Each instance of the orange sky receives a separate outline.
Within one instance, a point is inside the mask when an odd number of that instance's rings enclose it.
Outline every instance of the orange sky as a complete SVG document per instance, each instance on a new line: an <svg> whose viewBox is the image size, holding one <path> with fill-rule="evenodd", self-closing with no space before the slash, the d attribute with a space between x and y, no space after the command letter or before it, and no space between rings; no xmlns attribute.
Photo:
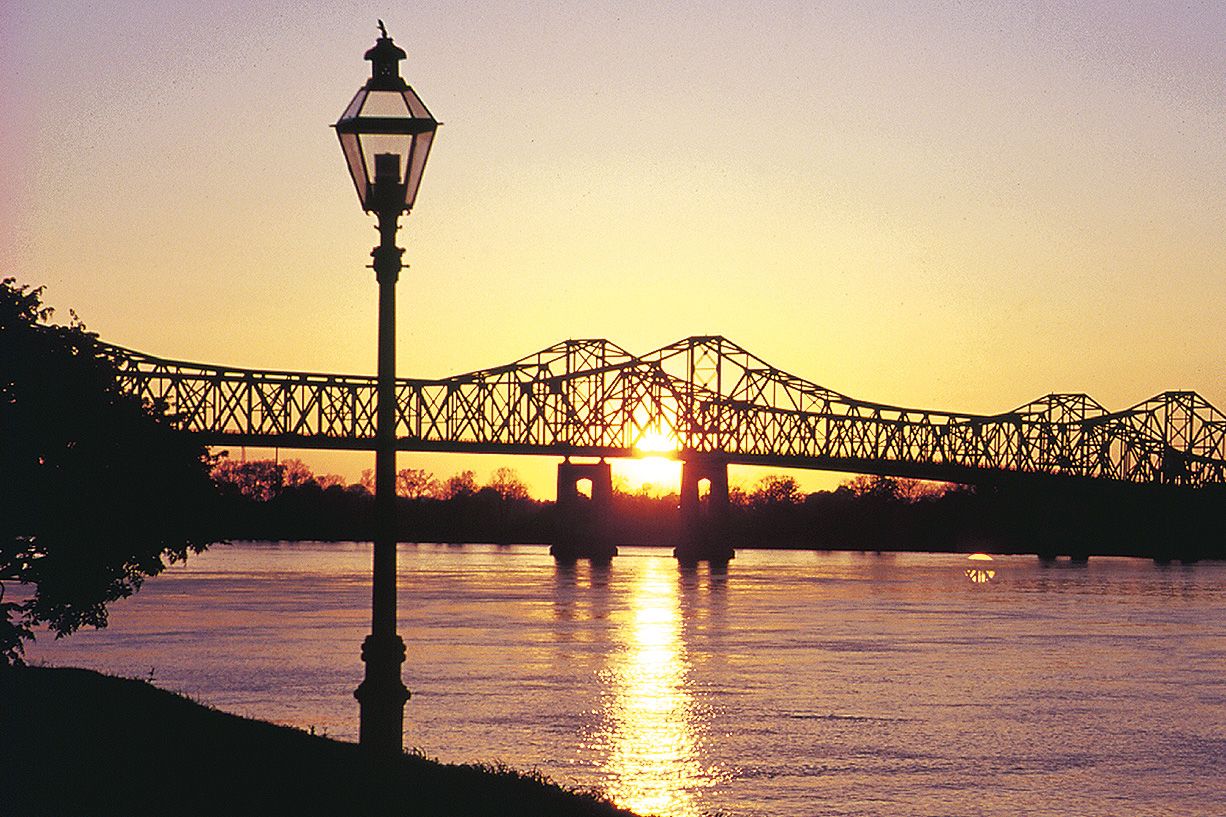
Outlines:
<svg viewBox="0 0 1226 817"><path fill-rule="evenodd" d="M1121 8L1119 3L710 3L528 4L427 2L387 9L362 3L14 2L0 6L3 127L0 131L0 265L23 281L47 285L51 304L74 309L107 340L158 355L252 367L367 373L374 370L376 290L367 255L377 236L358 205L330 125L362 82L378 15L409 56L403 71L443 125L414 211L400 234L409 266L400 280L399 374L432 377L504 363L567 337L606 337L639 352L690 334L724 334L777 366L849 395L890 403L981 412L1003 411L1050 391L1087 391L1109 407L1122 408L1167 388L1194 389L1226 408L1226 336L1219 326L1226 302L1226 6ZM402 455L401 465L489 473L503 460ZM538 494L553 495L549 460L513 460ZM357 477L367 456L314 455L316 467Z"/></svg>

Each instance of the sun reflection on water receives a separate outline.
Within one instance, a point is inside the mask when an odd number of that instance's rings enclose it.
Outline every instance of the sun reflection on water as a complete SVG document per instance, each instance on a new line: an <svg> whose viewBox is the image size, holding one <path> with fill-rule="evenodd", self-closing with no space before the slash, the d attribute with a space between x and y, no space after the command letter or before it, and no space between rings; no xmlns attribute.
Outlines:
<svg viewBox="0 0 1226 817"><path fill-rule="evenodd" d="M615 636L620 646L602 677L609 691L597 744L607 758L608 795L620 806L645 815L683 815L693 813L692 787L703 785L704 775L698 756L699 744L696 705L685 684L689 666L685 652L676 572L668 559L647 559L630 598L632 607Z"/></svg>
<svg viewBox="0 0 1226 817"><path fill-rule="evenodd" d="M987 584L996 578L996 570L989 565L993 560L989 554L976 553L969 556L967 560L976 563L965 569L964 573L973 584Z"/></svg>

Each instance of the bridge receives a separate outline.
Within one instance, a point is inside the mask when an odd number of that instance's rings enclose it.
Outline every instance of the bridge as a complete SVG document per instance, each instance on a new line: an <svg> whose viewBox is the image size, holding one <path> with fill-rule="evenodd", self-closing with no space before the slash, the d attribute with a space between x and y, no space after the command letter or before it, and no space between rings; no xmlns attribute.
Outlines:
<svg viewBox="0 0 1226 817"><path fill-rule="evenodd" d="M1112 412L1086 394L1050 394L1009 411L988 415L898 407L852 398L775 368L722 336L690 337L638 356L606 340L568 340L504 365L433 380L400 377L396 385L396 438L399 451L553 455L567 458L559 467L559 506L571 501L576 480L592 478L594 504L602 500L608 484L605 459L639 456L646 440L668 439L676 445L672 455L684 462L681 495L683 516L697 517L699 481L708 480L715 513L727 500L727 464L828 470L975 484L1004 479L1052 477L1194 487L1226 482L1226 416L1194 391L1168 391L1125 409ZM210 445L375 450L376 380L371 376L252 370L163 359L108 344L125 389L148 400L164 402L182 427ZM571 463L569 457L602 458L599 464Z"/></svg>

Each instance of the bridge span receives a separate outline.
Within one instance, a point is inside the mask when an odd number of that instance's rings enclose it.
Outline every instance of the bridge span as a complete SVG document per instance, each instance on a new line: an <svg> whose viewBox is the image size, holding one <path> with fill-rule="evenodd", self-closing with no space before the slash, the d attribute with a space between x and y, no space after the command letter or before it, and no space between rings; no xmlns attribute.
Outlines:
<svg viewBox="0 0 1226 817"><path fill-rule="evenodd" d="M1049 394L1009 411L988 415L900 407L854 399L778 369L721 336L686 338L637 356L606 340L568 340L507 364L439 379L400 378L397 382L396 436L398 450L611 458L640 456L643 441L663 437L675 442L673 456L683 461L682 506L697 508L697 481L709 480L716 506L726 496L728 463L813 469L973 483L1035 476L1195 487L1226 482L1226 416L1194 391L1167 391L1123 410L1110 411L1086 394ZM376 387L374 376L255 370L163 359L113 345L104 347L120 368L122 386L145 399L164 402L182 428L208 444L313 449L374 450ZM559 470L560 504L570 493L568 478Z"/></svg>

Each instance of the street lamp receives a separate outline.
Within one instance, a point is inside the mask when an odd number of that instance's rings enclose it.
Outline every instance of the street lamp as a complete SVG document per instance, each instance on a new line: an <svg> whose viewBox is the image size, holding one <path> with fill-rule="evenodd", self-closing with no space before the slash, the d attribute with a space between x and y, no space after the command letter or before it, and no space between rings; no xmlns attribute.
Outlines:
<svg viewBox="0 0 1226 817"><path fill-rule="evenodd" d="M375 496L375 527L373 540L372 627L361 648L366 677L354 693L360 704L360 743L383 754L402 752L404 705L410 695L400 676L406 648L396 630L397 618L395 490L396 397L395 390L395 285L399 275L403 250L394 245L400 214L409 212L413 205L438 123L399 73L399 63L407 54L393 43L380 20L381 36L364 57L372 63L371 77L357 93L334 126L364 211L376 213L381 242L371 253L379 291Z"/></svg>

